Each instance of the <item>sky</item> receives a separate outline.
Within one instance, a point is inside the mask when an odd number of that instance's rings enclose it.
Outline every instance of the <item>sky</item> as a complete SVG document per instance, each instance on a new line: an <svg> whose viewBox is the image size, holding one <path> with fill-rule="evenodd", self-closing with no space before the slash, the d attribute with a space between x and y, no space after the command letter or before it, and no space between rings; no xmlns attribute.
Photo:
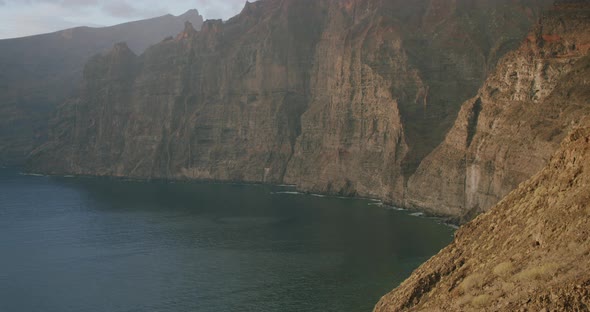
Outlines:
<svg viewBox="0 0 590 312"><path fill-rule="evenodd" d="M227 19L239 13L245 4L246 0L144 0L140 1L132 0L0 0L0 39L12 38L50 32L78 26L108 26L135 20L143 19L168 14L179 15L190 9L198 9L205 19Z"/></svg>

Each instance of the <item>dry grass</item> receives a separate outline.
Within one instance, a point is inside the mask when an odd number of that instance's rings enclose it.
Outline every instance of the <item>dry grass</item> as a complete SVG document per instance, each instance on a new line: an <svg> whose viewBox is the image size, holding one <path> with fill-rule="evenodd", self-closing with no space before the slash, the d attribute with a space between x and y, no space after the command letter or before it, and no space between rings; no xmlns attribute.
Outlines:
<svg viewBox="0 0 590 312"><path fill-rule="evenodd" d="M530 267L522 271L515 276L516 279L523 282L526 282L534 280L548 280L554 275L558 268L558 265L554 263L547 263L538 266Z"/></svg>
<svg viewBox="0 0 590 312"><path fill-rule="evenodd" d="M487 294L482 294L484 295L480 295L473 298L471 302L472 306L476 307L477 308L482 308L490 305L490 304L492 300L492 296L491 296Z"/></svg>
<svg viewBox="0 0 590 312"><path fill-rule="evenodd" d="M587 254L589 250L589 247L585 244L573 241L568 244L568 248L571 253L577 256L581 256Z"/></svg>
<svg viewBox="0 0 590 312"><path fill-rule="evenodd" d="M464 279L460 285L460 289L464 291L465 292L467 292L472 289L481 287L483 284L484 276L481 274L477 273L469 276Z"/></svg>
<svg viewBox="0 0 590 312"><path fill-rule="evenodd" d="M514 270L515 270L514 266L511 262L507 261L501 263L494 267L493 272L496 275L500 277L505 279L513 274Z"/></svg>
<svg viewBox="0 0 590 312"><path fill-rule="evenodd" d="M508 282L507 283L503 283L501 286L502 291L503 291L508 294L514 291L514 290L516 286L514 283Z"/></svg>
<svg viewBox="0 0 590 312"><path fill-rule="evenodd" d="M460 307L465 305L470 304L473 299L473 296L468 294L467 294L460 297L454 302Z"/></svg>

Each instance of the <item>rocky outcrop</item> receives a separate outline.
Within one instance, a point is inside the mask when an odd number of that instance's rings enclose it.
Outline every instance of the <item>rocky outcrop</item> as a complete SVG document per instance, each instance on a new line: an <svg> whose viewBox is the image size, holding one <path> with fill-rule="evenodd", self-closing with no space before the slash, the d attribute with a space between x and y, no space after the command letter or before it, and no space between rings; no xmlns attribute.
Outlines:
<svg viewBox="0 0 590 312"><path fill-rule="evenodd" d="M455 123L442 144L423 161L415 174L409 180L405 200L405 206L431 210L436 213L449 215L462 216L466 219L486 210L543 167L568 131L590 113L590 97L588 92L590 35L590 6L588 2L562 1L547 12L519 49L506 55L475 96L464 104Z"/></svg>
<svg viewBox="0 0 590 312"><path fill-rule="evenodd" d="M0 40L0 117L0 164L21 164L34 147L47 139L48 123L57 106L75 93L82 77L83 68L88 59L95 54L107 51L117 42L126 41L132 50L141 53L148 47L182 30L185 21L190 21L199 28L203 20L197 10L190 10L179 16L170 15L101 28L79 27L53 33L21 38Z"/></svg>
<svg viewBox="0 0 590 312"><path fill-rule="evenodd" d="M586 311L590 305L590 272L587 267L590 262L590 178L590 130L587 126L590 120L585 119L585 127L576 128L568 135L550 161L540 172L513 191L496 206L486 213L460 228L453 243L420 267L399 287L381 299L375 308L375 312L394 311Z"/></svg>
<svg viewBox="0 0 590 312"><path fill-rule="evenodd" d="M226 22L208 20L198 32L189 27L179 35L150 48L138 57L119 48L93 59L87 66L82 94L64 106L53 128L52 139L33 153L29 163L34 171L173 179L205 179L297 184L302 190L376 197L402 204L405 184L423 158L442 142L463 101L473 96L499 58L522 40L543 7L541 1L455 1L450 4L434 0L406 1L358 0L336 1L287 0L283 1L263 0L247 4L242 13Z"/></svg>

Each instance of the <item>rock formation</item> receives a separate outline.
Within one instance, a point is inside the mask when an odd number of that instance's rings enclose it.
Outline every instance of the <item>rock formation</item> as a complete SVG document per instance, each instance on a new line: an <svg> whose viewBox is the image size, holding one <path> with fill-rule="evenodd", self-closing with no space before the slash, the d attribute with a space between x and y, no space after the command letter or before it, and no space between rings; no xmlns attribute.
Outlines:
<svg viewBox="0 0 590 312"><path fill-rule="evenodd" d="M247 5L239 15L226 22L208 20L197 33L188 25L184 33L150 48L138 57L122 46L91 60L86 67L81 95L62 107L48 143L38 148L30 159L31 169L44 172L174 179L205 179L295 184L308 191L377 197L403 205L406 184L424 158L442 142L445 134L452 126L462 102L472 97L503 55L520 44L543 8L543 1L455 1L451 3L432 0L407 1L363 0L330 1L294 0L261 0Z"/></svg>
<svg viewBox="0 0 590 312"><path fill-rule="evenodd" d="M375 308L375 312L396 311L587 311L590 304L590 272L587 267L590 262L590 161L590 120L585 119L585 127L575 128L563 142L548 164L537 174L514 190L492 209L461 228L457 233L454 242L415 271L401 286L382 298Z"/></svg>
<svg viewBox="0 0 590 312"><path fill-rule="evenodd" d="M0 164L21 164L35 145L44 142L47 138L46 134L49 120L57 106L71 96L81 79L84 65L92 55L109 50L117 42L126 41L133 50L139 53L143 52L147 47L181 31L186 20L190 21L199 28L203 19L196 10L191 10L180 16L168 15L150 19L101 28L79 27L53 33L21 38L0 40L0 117Z"/></svg>
<svg viewBox="0 0 590 312"><path fill-rule="evenodd" d="M521 183L540 170L546 163L568 131L590 112L590 95L588 91L588 58L590 47L590 3L563 1L546 12L518 50L507 54L499 63L497 68L488 78L475 97L464 104L455 123L442 144L422 162L416 173L409 180L406 195L406 206L424 209L434 209L434 213L470 217L488 209Z"/></svg>

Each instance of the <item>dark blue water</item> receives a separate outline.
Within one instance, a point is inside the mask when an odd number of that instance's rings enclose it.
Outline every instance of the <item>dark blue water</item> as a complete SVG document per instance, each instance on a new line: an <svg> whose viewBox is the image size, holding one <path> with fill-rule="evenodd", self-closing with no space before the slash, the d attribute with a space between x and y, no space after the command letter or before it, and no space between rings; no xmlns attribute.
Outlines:
<svg viewBox="0 0 590 312"><path fill-rule="evenodd" d="M415 268L451 241L453 230L430 219L414 217L405 212L372 205L371 201L285 194L290 189L266 186L182 183L138 182L93 178L66 178L25 176L12 169L0 169L0 312L41 311L45 312L96 311L370 311L379 298L398 284Z"/></svg>

